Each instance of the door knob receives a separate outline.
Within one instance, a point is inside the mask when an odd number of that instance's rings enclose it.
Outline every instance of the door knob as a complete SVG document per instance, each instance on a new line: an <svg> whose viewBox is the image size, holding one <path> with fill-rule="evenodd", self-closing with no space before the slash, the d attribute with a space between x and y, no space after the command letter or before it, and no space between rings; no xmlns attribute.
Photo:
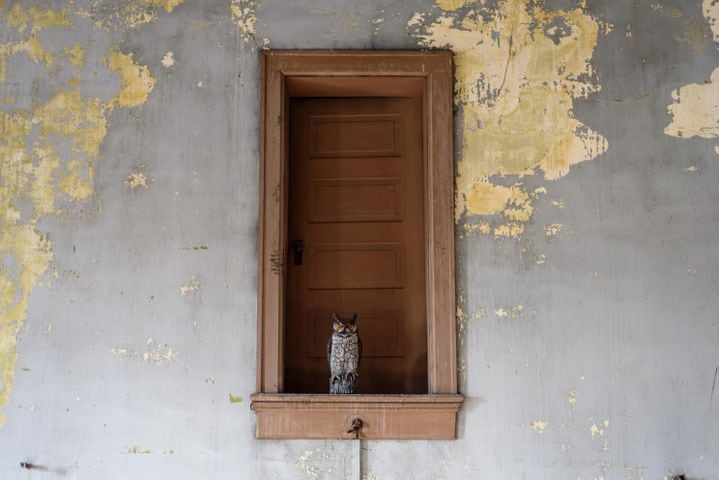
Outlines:
<svg viewBox="0 0 719 480"><path fill-rule="evenodd" d="M294 265L302 265L303 247L304 249L303 241L299 239L295 239L292 243L292 249L294 253Z"/></svg>

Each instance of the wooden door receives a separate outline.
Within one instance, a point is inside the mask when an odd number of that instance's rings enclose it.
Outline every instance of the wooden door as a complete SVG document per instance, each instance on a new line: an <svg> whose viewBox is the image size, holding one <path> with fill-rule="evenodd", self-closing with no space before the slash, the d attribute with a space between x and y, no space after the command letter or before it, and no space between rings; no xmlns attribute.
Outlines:
<svg viewBox="0 0 719 480"><path fill-rule="evenodd" d="M289 209L285 341L285 393L328 393L329 370L326 355L326 344L331 334L331 315L334 311L344 317L357 312L358 331L363 344L358 393L427 393L427 326L426 322L422 118L421 98L374 98L291 98L290 103L290 138Z"/></svg>

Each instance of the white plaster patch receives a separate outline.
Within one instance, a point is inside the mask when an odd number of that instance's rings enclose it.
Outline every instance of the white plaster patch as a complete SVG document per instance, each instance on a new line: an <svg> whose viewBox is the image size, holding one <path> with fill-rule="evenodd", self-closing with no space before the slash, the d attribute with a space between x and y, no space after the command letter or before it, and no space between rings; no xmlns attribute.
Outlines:
<svg viewBox="0 0 719 480"><path fill-rule="evenodd" d="M177 359L178 355L176 351L165 343L164 344L151 337L147 338L147 351L143 353L143 360L146 362L151 363L157 366L163 366L175 363L179 363Z"/></svg>
<svg viewBox="0 0 719 480"><path fill-rule="evenodd" d="M175 60L173 52L170 51L165 54L161 62L163 66L167 68L171 67L175 64Z"/></svg>

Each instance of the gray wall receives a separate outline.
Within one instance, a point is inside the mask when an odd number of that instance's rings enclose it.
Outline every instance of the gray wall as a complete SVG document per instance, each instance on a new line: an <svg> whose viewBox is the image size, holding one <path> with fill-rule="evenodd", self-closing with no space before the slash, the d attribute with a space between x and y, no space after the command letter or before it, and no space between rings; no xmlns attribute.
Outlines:
<svg viewBox="0 0 719 480"><path fill-rule="evenodd" d="M0 90L0 225L0 413L0 478L155 479L303 479L356 478L360 461L364 480L489 478L508 479L655 479L679 472L693 479L719 479L719 394L713 391L719 365L718 281L719 159L716 154L719 93L710 76L719 63L712 2L669 0L556 1L527 5L523 0L351 1L127 0L51 1L56 17L47 16L48 3L5 1L0 18L0 55L6 63ZM457 441L363 442L307 441L256 441L248 398L254 389L256 317L258 170L258 48L389 49L450 48L457 52L457 246L461 391L465 394ZM20 462L30 462L48 470L25 470Z"/></svg>

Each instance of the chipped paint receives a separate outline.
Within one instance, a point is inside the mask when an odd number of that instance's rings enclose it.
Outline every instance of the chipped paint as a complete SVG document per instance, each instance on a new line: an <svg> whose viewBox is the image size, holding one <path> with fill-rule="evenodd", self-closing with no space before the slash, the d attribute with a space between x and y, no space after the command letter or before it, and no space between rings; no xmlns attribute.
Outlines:
<svg viewBox="0 0 719 480"><path fill-rule="evenodd" d="M243 397L241 396L236 396L231 393L229 395L229 401L231 404L235 404L240 403L243 401Z"/></svg>
<svg viewBox="0 0 719 480"><path fill-rule="evenodd" d="M148 448L138 446L135 446L128 448L127 452L128 454L137 455L145 455L154 453Z"/></svg>
<svg viewBox="0 0 719 480"><path fill-rule="evenodd" d="M150 336L147 340L147 351L143 353L142 357L145 362L151 363L157 366L166 366L172 364L178 363L178 353L173 348L169 347L167 343L163 343Z"/></svg>
<svg viewBox="0 0 719 480"><path fill-rule="evenodd" d="M571 409L575 409L576 407L577 402L576 391L574 388L570 388L568 392L567 402Z"/></svg>
<svg viewBox="0 0 719 480"><path fill-rule="evenodd" d="M144 103L153 89L156 81L151 75L148 67L135 64L133 60L133 53L125 54L119 51L112 51L107 59L107 64L109 69L120 74L122 82L121 90L119 95L116 99L120 106L136 106Z"/></svg>
<svg viewBox="0 0 719 480"><path fill-rule="evenodd" d="M564 225L556 223L549 225L545 227L545 236L549 239L551 239L557 236L561 231L564 226Z"/></svg>
<svg viewBox="0 0 719 480"><path fill-rule="evenodd" d="M530 422L529 427L534 430L539 434L543 434L548 425L548 423L547 422L540 420Z"/></svg>
<svg viewBox="0 0 719 480"><path fill-rule="evenodd" d="M594 422L592 424L590 428L590 430L592 437L603 436L604 436L605 430L609 425L610 424L609 420L604 420L604 421L598 424Z"/></svg>
<svg viewBox="0 0 719 480"><path fill-rule="evenodd" d="M325 474L331 475L334 471L331 467L328 469L324 468L324 463L330 459L330 453L333 449L332 444L325 444L324 448L307 449L297 457L295 461L295 466L306 478L313 479L325 478Z"/></svg>
<svg viewBox="0 0 719 480"><path fill-rule="evenodd" d="M542 172L546 180L555 180L566 175L573 165L595 158L607 150L607 141L574 117L573 102L599 90L590 62L601 29L608 32L609 26L603 26L582 7L569 10L547 11L543 3L526 0L500 0L496 8L480 6L469 11L461 9L467 2L460 0L440 0L437 4L445 13L427 25L419 12L408 22L408 27L424 46L436 48L450 47L455 53L456 78L455 100L462 108L462 155L458 165L456 204L457 221L464 220L468 222L492 221L496 225L493 231L495 237L519 237L525 232L524 226L533 216L535 199L528 194L523 178ZM497 183L502 176L518 180L511 187ZM494 216L492 220L480 217Z"/></svg>
<svg viewBox="0 0 719 480"><path fill-rule="evenodd" d="M713 70L708 82L688 84L672 91L672 103L667 107L668 113L673 117L670 123L663 132L671 137L686 138L698 137L706 139L713 139L719 137L719 66ZM711 29L714 42L719 44L719 3L713 0L704 0L702 4L702 10L705 19ZM703 25L698 24L695 29L698 33L693 36L699 36L699 40L703 40ZM719 155L719 145L715 145L715 152Z"/></svg>
<svg viewBox="0 0 719 480"><path fill-rule="evenodd" d="M0 408L7 404L14 379L17 334L27 315L29 298L34 287L39 284L53 257L52 243L37 226L45 215L60 215L64 211L57 204L89 199L93 195L95 168L107 131L107 118L116 106L127 107L143 104L151 88L147 68L133 64L131 56L116 52L110 54L112 70L120 74L124 88L109 100L82 95L79 86L85 67L85 49L78 44L59 49L52 54L44 49L39 32L52 29L70 30L74 28L69 11L65 9L58 10L48 6L27 6L18 1L6 12L5 23L16 36L15 42L0 44L0 81L5 82L10 76L16 83L15 72L8 71L6 62L9 55L27 54L34 62L47 66L46 76L32 81L54 82L57 86L52 97L41 100L33 98L30 109L8 95L4 98L7 108L0 112L0 156L3 160L0 172L0 358ZM57 65L77 73L68 80L53 76L48 69ZM22 211L22 205L30 205L30 211ZM48 324L48 334L53 326Z"/></svg>
<svg viewBox="0 0 719 480"><path fill-rule="evenodd" d="M494 313L499 318L507 318L516 319L520 317L524 314L524 305L518 305L508 309L502 308L496 309Z"/></svg>
<svg viewBox="0 0 719 480"><path fill-rule="evenodd" d="M172 52L167 52L163 57L161 63L165 68L169 68L173 66L175 64L174 53Z"/></svg>
<svg viewBox="0 0 719 480"><path fill-rule="evenodd" d="M161 12L170 13L182 4L185 0L128 0L121 2L114 0L95 0L87 8L79 7L73 12L76 16L94 19L93 28L100 30L110 30L132 29L149 23L157 19Z"/></svg>
<svg viewBox="0 0 719 480"><path fill-rule="evenodd" d="M709 25L712 32L714 42L719 43L719 3L714 0L702 0L702 11L705 18Z"/></svg>
<svg viewBox="0 0 719 480"><path fill-rule="evenodd" d="M195 277L191 277L191 278L188 282L184 284L179 287L178 291L180 295L185 296L192 292L198 291L202 285Z"/></svg>
<svg viewBox="0 0 719 480"><path fill-rule="evenodd" d="M664 130L665 134L676 137L685 138L698 137L708 139L716 138L719 134L719 66L712 72L709 83L699 84L688 84L672 92L673 103L668 107L669 114L673 117L671 122Z"/></svg>
<svg viewBox="0 0 719 480"><path fill-rule="evenodd" d="M124 182L124 186L129 189L146 188L148 187L148 181L146 176L141 171L136 173L130 173L128 177Z"/></svg>
<svg viewBox="0 0 719 480"><path fill-rule="evenodd" d="M230 9L233 21L238 25L241 39L246 43L254 40L255 32L255 27L257 20L255 13L255 2L251 0L231 0Z"/></svg>

